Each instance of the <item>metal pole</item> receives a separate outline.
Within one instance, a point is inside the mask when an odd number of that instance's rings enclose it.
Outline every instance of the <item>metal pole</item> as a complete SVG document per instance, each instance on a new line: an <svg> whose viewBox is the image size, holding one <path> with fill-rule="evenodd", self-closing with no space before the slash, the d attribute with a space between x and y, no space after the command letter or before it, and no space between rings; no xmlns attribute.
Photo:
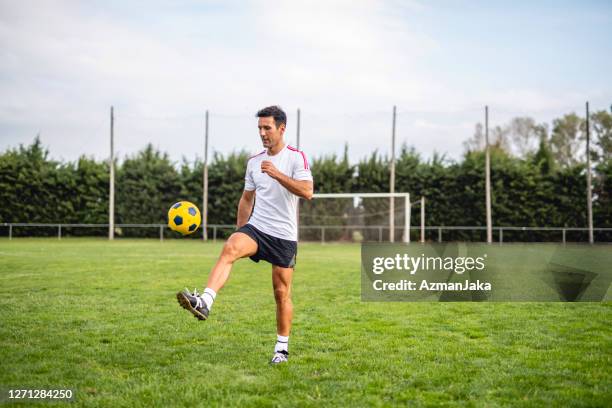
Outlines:
<svg viewBox="0 0 612 408"><path fill-rule="evenodd" d="M410 227L408 214L410 210L410 203L409 196L407 195L404 200L404 234L403 241L404 243L408 243L409 241Z"/></svg>
<svg viewBox="0 0 612 408"><path fill-rule="evenodd" d="M164 236L164 230L163 232L164 226L162 225L160 225L160 242L163 242Z"/></svg>
<svg viewBox="0 0 612 408"><path fill-rule="evenodd" d="M590 103L586 102L586 151L587 173L587 208L589 240L590 245L594 243L593 227L592 204L592 197L591 174L590 151L590 131L589 104Z"/></svg>
<svg viewBox="0 0 612 408"><path fill-rule="evenodd" d="M58 224L58 240L61 240L62 236L62 228L61 224Z"/></svg>
<svg viewBox="0 0 612 408"><path fill-rule="evenodd" d="M9 240L12 240L12 232L13 228L12 224L9 224Z"/></svg>
<svg viewBox="0 0 612 408"><path fill-rule="evenodd" d="M297 150L300 150L300 135L301 117L301 113L299 107L297 110L297 116L296 137L296 146ZM299 226L300 222L300 215L299 198L298 200L298 204L296 209L297 231L297 236L299 242L300 230Z"/></svg>
<svg viewBox="0 0 612 408"><path fill-rule="evenodd" d="M503 242L503 228L500 228L499 235L499 243L502 244Z"/></svg>
<svg viewBox="0 0 612 408"><path fill-rule="evenodd" d="M421 227L420 242L423 243L425 242L425 197L421 196Z"/></svg>
<svg viewBox="0 0 612 408"><path fill-rule="evenodd" d="M208 206L208 149L209 127L209 113L206 109L205 118L205 141L204 152L203 175L203 196L202 219L202 226L203 240L207 242L207 234Z"/></svg>
<svg viewBox="0 0 612 408"><path fill-rule="evenodd" d="M321 230L321 244L324 244L325 242L325 227L322 227Z"/></svg>
<svg viewBox="0 0 612 408"><path fill-rule="evenodd" d="M109 198L109 230L108 232L109 240L114 240L114 111L113 106L111 106L110 115L110 175Z"/></svg>
<svg viewBox="0 0 612 408"><path fill-rule="evenodd" d="M213 228L213 241L216 242L217 236L217 228L215 225Z"/></svg>
<svg viewBox="0 0 612 408"><path fill-rule="evenodd" d="M378 241L381 242L382 242L382 227L379 226L378 230L379 232L379 237Z"/></svg>
<svg viewBox="0 0 612 408"><path fill-rule="evenodd" d="M566 242L566 232L565 228L563 229L562 230L562 242L565 246Z"/></svg>
<svg viewBox="0 0 612 408"><path fill-rule="evenodd" d="M442 241L442 228L438 228L438 242L441 243Z"/></svg>
<svg viewBox="0 0 612 408"><path fill-rule="evenodd" d="M408 197L408 210L407 214L408 222L407 221L408 226L407 243L410 243L410 235L411 217L411 203Z"/></svg>
<svg viewBox="0 0 612 408"><path fill-rule="evenodd" d="M390 193L395 193L395 153L396 111L396 106L393 106L392 127L391 159L390 168ZM394 197L389 197L390 205L389 228L390 226L389 241L394 243L394 226L395 222L394 218Z"/></svg>
<svg viewBox="0 0 612 408"><path fill-rule="evenodd" d="M485 106L485 141L486 145L485 154L485 176L486 204L486 214L487 236L487 243L492 243L492 228L491 205L490 164L490 152L488 130L489 130L488 117L488 106Z"/></svg>

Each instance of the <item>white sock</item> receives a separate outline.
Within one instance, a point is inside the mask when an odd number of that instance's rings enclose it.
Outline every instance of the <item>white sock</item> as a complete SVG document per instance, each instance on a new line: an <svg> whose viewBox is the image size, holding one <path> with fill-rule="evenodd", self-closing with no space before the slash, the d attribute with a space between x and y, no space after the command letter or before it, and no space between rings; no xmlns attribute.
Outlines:
<svg viewBox="0 0 612 408"><path fill-rule="evenodd" d="M210 288L207 287L204 291L204 293L200 296L206 305L209 311L211 310L214 301L216 297L216 292Z"/></svg>
<svg viewBox="0 0 612 408"><path fill-rule="evenodd" d="M275 353L280 351L284 351L288 352L288 346L289 336L285 336L277 335L277 341L275 347Z"/></svg>

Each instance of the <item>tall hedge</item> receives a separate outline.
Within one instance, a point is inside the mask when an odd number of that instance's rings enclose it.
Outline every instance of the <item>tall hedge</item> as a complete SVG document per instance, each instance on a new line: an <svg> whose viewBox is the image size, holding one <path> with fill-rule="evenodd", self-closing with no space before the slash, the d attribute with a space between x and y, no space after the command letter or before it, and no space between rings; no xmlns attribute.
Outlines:
<svg viewBox="0 0 612 408"><path fill-rule="evenodd" d="M31 145L8 150L0 155L0 222L60 223L108 223L108 163L81 156L76 162L63 163L50 159L40 140L36 139ZM492 213L495 226L525 226L586 227L586 186L585 165L557 166L546 144L541 144L538 151L526 158L516 158L499 149L492 150ZM449 161L439 155L425 161L413 150L403 146L396 160L396 192L410 192L414 202L421 196L426 196L427 225L454 226L485 226L484 179L484 152L469 152L459 161ZM175 163L165 154L148 145L141 151L116 163L116 223L164 223L168 206L177 200L189 200L201 205L203 163L199 161ZM314 158L311 162L316 192L387 192L389 188L389 159L375 152L351 165L346 149L341 157L333 155ZM237 204L244 186L244 173L248 156L247 152L236 152L228 155L214 154L209 166L209 213L205 214L210 224L234 224ZM303 204L302 225L316 224L339 225L358 223L369 225L387 225L389 199L365 200L356 209L352 200L321 200ZM612 159L606 159L595 165L593 181L593 213L595 227L612 227ZM505 240L556 240L558 233L538 233L506 232ZM448 232L444 239L483 239L483 232ZM118 232L125 235L157 234L156 231L127 230ZM403 204L400 199L396 203L397 225L401 225ZM612 234L596 234L598 240L612 240ZM567 238L575 240L586 240L586 234L576 234ZM317 239L318 232L312 231L304 238ZM418 212L414 212L413 219L418 223Z"/></svg>

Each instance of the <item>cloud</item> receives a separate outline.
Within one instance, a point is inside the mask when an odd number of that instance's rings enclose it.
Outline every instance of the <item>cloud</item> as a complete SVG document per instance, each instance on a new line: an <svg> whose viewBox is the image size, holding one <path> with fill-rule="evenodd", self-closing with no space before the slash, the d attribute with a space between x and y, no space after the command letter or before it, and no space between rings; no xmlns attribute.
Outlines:
<svg viewBox="0 0 612 408"><path fill-rule="evenodd" d="M302 147L311 155L340 152L348 141L352 158L363 157L375 149L387 154L390 145L392 105L398 105L398 146L404 141L426 155L435 150L457 156L462 152L462 141L470 136L475 122L481 120L485 101L507 116L522 111L555 113L585 96L572 90L554 91L541 87L519 87L511 81L480 86L476 80L452 76L465 61L457 60L447 67L438 63L449 51L443 37L422 21L435 11L432 4L413 1L334 1L220 2L174 2L156 1L144 3L86 3L63 0L54 2L23 1L19 2L0 1L0 150L30 141L39 130L53 155L73 159L84 153L101 158L108 156L109 105L116 108L116 145L121 155L135 152L149 142L175 157L201 155L204 110L211 110L211 150L226 152L243 148L252 151L260 148L253 117L255 111L266 104L279 103L289 112L288 140L295 142L295 110L302 108ZM603 91L602 101L611 94Z"/></svg>
<svg viewBox="0 0 612 408"><path fill-rule="evenodd" d="M247 124L257 106L279 102L288 108L302 107L318 114L330 111L361 111L391 104L398 89L417 96L421 85L417 79L402 79L399 74L410 70L411 60L425 50L409 31L385 16L385 9L375 2L308 3L280 2L277 7L267 7L262 1L242 10L231 8L220 14L200 10L197 22L178 9L167 15L161 30L128 17L117 18L119 10L109 11L73 2L47 3L4 3L0 31L3 61L0 67L4 80L0 81L1 94L10 96L0 105L0 119L5 132L33 134L41 129L44 141L52 145L52 151L74 158L81 152L105 157L108 105L116 105L119 149L130 152L150 141L176 156L192 154L190 150L176 144L176 138L168 138L169 134L182 132L186 145L195 145L202 135L201 114L205 108L237 116L220 131L228 134L243 133L237 140L218 139L213 145L220 150L256 147L246 139L253 130ZM317 129L309 147L322 146L318 141L319 134L333 135L332 150L342 145L351 136L339 133L330 122L330 129ZM385 30L394 24L396 31ZM224 40L225 35L238 40ZM214 19L222 19L225 27Z"/></svg>
<svg viewBox="0 0 612 408"><path fill-rule="evenodd" d="M318 106L337 106L338 102L349 103L353 109L379 109L383 106L388 106L402 94L408 99L417 98L423 93L425 87L418 73L418 62L435 44L431 38L413 31L410 24L394 17L390 5L383 2L357 1L345 1L333 2L316 1L312 2L280 2L279 6L266 8L261 19L257 19L265 43L274 44L273 48L278 50L279 61L272 70L284 79L301 99L310 99Z"/></svg>

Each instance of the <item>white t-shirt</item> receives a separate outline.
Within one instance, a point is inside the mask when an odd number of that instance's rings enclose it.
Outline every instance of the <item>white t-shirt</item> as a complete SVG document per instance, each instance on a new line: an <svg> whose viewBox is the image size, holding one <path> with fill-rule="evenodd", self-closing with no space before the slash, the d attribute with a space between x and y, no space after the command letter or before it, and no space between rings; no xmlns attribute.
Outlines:
<svg viewBox="0 0 612 408"><path fill-rule="evenodd" d="M250 191L255 190L255 205L248 223L263 232L272 236L286 240L297 241L297 207L299 198L284 187L276 180L261 171L261 163L266 160L271 161L279 171L296 180L313 180L306 156L300 151L287 145L276 155L270 156L266 150L250 158L247 164L245 179L245 190Z"/></svg>

